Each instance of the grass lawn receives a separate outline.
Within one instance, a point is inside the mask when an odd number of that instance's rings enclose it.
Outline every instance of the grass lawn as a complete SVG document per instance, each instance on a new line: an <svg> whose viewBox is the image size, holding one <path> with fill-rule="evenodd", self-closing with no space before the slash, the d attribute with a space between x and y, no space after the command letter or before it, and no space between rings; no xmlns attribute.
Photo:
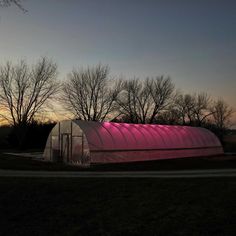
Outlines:
<svg viewBox="0 0 236 236"><path fill-rule="evenodd" d="M64 235L139 235L216 235L236 235L235 219L236 215L236 178L188 179L177 180L143 179L59 179L0 178L0 235L45 235Z"/></svg>
<svg viewBox="0 0 236 236"><path fill-rule="evenodd" d="M208 169L231 168L236 168L236 156L226 156L194 158L187 158L167 160L163 160L144 162L129 163L115 164L93 165L89 168L80 168L75 166L71 166L65 165L61 163L48 163L31 159L27 157L17 156L5 154L0 152L0 169L31 170L46 170L57 171L61 170L76 171L74 170L83 171L117 171L123 171L152 170L175 170L198 169Z"/></svg>

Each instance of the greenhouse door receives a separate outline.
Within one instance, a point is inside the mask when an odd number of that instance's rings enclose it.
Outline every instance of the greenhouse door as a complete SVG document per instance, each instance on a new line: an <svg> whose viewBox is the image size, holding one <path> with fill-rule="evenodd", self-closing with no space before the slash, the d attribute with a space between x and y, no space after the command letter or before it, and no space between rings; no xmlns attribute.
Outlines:
<svg viewBox="0 0 236 236"><path fill-rule="evenodd" d="M70 148L71 135L69 134L61 134L61 157L63 162L68 163L70 158L70 150L71 146Z"/></svg>
<svg viewBox="0 0 236 236"><path fill-rule="evenodd" d="M74 147L72 159L75 163L82 164L83 162L84 149L83 138L82 136L74 136L72 137L73 149Z"/></svg>

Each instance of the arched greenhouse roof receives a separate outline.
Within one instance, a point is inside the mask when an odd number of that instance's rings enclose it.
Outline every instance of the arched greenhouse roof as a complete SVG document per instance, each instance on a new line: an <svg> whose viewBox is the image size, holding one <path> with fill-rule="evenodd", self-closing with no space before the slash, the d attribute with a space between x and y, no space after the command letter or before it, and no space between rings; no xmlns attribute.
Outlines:
<svg viewBox="0 0 236 236"><path fill-rule="evenodd" d="M123 123L103 122L83 121L75 120L74 122L83 130L88 142L90 150L119 150L160 149L184 149L201 148L222 147L217 137L210 131L204 128L184 126L163 125L149 124L131 124Z"/></svg>

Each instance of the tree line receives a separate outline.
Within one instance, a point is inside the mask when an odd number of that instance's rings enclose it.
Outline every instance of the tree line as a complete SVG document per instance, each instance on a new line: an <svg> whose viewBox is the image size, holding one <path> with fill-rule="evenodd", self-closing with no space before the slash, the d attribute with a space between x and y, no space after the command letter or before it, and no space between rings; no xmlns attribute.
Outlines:
<svg viewBox="0 0 236 236"><path fill-rule="evenodd" d="M98 65L94 67L89 67L85 70L83 69L73 70L68 76L62 87L63 95L61 102L66 104L67 109L74 114L75 118L83 120L101 121L108 120L121 122L150 124L155 123L198 126L204 126L212 124L221 129L225 129L229 126L231 117L233 113L233 109L222 99L213 100L208 94L203 92L191 94L179 92L176 88L170 77L158 76L154 78L147 77L144 79L135 78L126 80L122 79L114 80L109 78L109 66Z"/></svg>
<svg viewBox="0 0 236 236"><path fill-rule="evenodd" d="M0 118L7 121L16 129L19 134L19 140L24 139L23 134L27 126L40 119L40 115L44 113L54 103L59 102L62 104L66 112L70 112L77 119L89 121L110 121L147 124L160 124L183 125L197 126L210 128L217 131L220 136L229 126L233 110L223 99L214 100L208 94L203 92L191 94L178 91L170 77L160 76L153 77L125 79L111 79L109 66L100 64L83 68L73 69L67 76L64 82L59 82L57 78L58 72L57 64L45 57L39 59L35 65L29 65L23 60L16 64L8 62L0 66Z"/></svg>

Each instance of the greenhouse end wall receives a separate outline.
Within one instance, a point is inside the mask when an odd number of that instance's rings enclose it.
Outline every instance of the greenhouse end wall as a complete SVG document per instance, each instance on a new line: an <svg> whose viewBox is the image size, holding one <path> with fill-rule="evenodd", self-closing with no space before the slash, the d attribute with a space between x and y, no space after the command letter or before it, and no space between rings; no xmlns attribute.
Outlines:
<svg viewBox="0 0 236 236"><path fill-rule="evenodd" d="M90 165L89 155L90 157L89 151L88 144L87 140L79 126L72 121L64 121L58 123L52 130L48 138L43 156L45 160L55 162L61 162L73 165Z"/></svg>

